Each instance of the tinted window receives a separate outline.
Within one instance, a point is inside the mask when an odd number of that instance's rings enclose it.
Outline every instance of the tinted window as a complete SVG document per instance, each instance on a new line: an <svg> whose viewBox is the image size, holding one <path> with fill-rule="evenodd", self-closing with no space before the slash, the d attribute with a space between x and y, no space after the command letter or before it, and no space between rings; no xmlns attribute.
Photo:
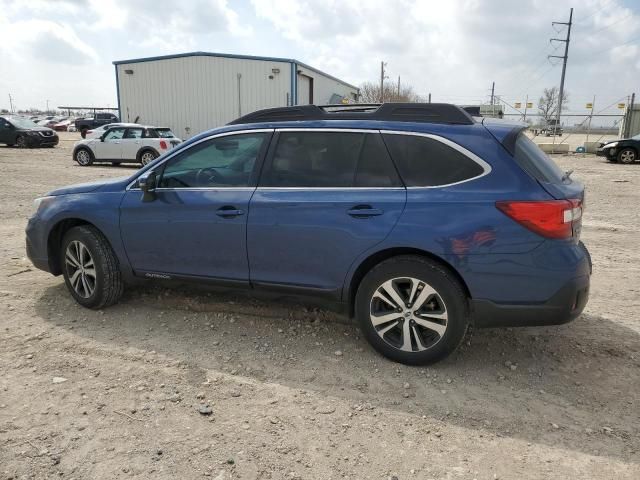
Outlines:
<svg viewBox="0 0 640 480"><path fill-rule="evenodd" d="M406 186L437 186L450 184L473 178L482 174L484 170L482 166L459 151L437 140L427 137L411 135L385 134L384 140Z"/></svg>
<svg viewBox="0 0 640 480"><path fill-rule="evenodd" d="M171 130L169 129L155 129L156 134L161 138L174 138L175 136Z"/></svg>
<svg viewBox="0 0 640 480"><path fill-rule="evenodd" d="M261 185L275 187L384 187L401 185L392 163L378 134L327 132L318 131L292 132L280 132L277 148L270 166L265 172Z"/></svg>
<svg viewBox="0 0 640 480"><path fill-rule="evenodd" d="M249 186L251 174L257 159L268 135L267 133L233 135L214 139L194 146L166 163L160 184L164 188L190 188L244 186Z"/></svg>
<svg viewBox="0 0 640 480"><path fill-rule="evenodd" d="M528 173L537 180L548 183L562 183L562 179L564 175L561 169L530 139L524 133L520 133L516 141L515 146L514 158L519 165Z"/></svg>
<svg viewBox="0 0 640 480"><path fill-rule="evenodd" d="M106 134L105 135L105 141L108 140L118 140L123 138L125 130L124 128L113 128L115 129L108 130Z"/></svg>

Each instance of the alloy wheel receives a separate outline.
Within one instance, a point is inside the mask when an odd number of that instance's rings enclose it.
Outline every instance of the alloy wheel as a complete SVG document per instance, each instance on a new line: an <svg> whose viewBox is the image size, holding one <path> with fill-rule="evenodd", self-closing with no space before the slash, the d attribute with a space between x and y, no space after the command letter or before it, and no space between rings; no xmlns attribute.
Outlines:
<svg viewBox="0 0 640 480"><path fill-rule="evenodd" d="M80 165L84 166L88 165L90 161L90 156L89 154L85 149L78 151L76 156L77 160Z"/></svg>
<svg viewBox="0 0 640 480"><path fill-rule="evenodd" d="M88 248L81 241L75 240L68 244L65 254L65 266L70 285L74 290L76 294L83 298L89 298L94 293L96 286L96 272L93 258Z"/></svg>
<svg viewBox="0 0 640 480"><path fill-rule="evenodd" d="M370 320L377 333L386 343L395 348L407 352L418 352L426 350L437 344L443 337L447 329L448 312L442 296L430 285L420 279L409 277L399 277L386 281L376 289L370 301Z"/></svg>
<svg viewBox="0 0 640 480"><path fill-rule="evenodd" d="M635 152L631 150L624 150L620 155L620 161L623 163L631 163L635 161Z"/></svg>
<svg viewBox="0 0 640 480"><path fill-rule="evenodd" d="M142 165L146 165L155 159L155 156L150 152L146 152L141 155L141 161Z"/></svg>

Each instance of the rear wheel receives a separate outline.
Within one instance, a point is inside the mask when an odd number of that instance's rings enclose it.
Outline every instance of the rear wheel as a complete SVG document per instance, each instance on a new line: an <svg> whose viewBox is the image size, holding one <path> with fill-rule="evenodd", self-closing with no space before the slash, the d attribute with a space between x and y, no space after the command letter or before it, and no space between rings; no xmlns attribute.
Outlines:
<svg viewBox="0 0 640 480"><path fill-rule="evenodd" d="M79 304L88 308L98 309L116 303L122 295L123 285L117 260L107 240L94 226L81 226L70 229L64 236L61 247L60 255L65 283L70 293Z"/></svg>
<svg viewBox="0 0 640 480"><path fill-rule="evenodd" d="M74 154L74 158L77 163L81 166L90 166L93 162L94 158L92 153L89 149L85 148L79 148Z"/></svg>
<svg viewBox="0 0 640 480"><path fill-rule="evenodd" d="M373 268L362 280L356 295L356 317L367 339L378 352L392 360L411 365L423 365L443 359L455 350L463 339L469 323L469 312L467 299L458 281L445 269L437 263L419 256L399 256L385 261Z"/></svg>
<svg viewBox="0 0 640 480"><path fill-rule="evenodd" d="M629 164L635 162L637 159L637 155L635 150L631 148L623 148L618 154L617 159L619 163Z"/></svg>
<svg viewBox="0 0 640 480"><path fill-rule="evenodd" d="M144 166L145 166L157 158L158 156L156 153L150 150L145 150L147 151L143 151L140 155L140 163Z"/></svg>

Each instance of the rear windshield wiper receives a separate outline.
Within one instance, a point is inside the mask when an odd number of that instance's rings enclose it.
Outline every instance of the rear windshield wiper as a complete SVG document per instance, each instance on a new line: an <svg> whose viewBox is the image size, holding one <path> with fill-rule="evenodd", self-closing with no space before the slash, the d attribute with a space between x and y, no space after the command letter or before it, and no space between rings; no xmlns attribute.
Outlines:
<svg viewBox="0 0 640 480"><path fill-rule="evenodd" d="M574 171L575 170L569 170L565 172L561 180L564 182L569 180L571 175Z"/></svg>

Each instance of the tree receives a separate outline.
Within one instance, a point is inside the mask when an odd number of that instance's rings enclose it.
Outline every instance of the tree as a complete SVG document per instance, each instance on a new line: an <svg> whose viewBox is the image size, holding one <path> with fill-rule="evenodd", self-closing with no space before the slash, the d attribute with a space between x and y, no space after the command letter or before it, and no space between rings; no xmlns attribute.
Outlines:
<svg viewBox="0 0 640 480"><path fill-rule="evenodd" d="M549 122L557 118L559 101L559 88L554 86L554 87L544 89L543 94L539 99L538 106L539 113L546 124L552 123L554 122ZM569 96L567 92L563 92L562 109L567 107Z"/></svg>
<svg viewBox="0 0 640 480"><path fill-rule="evenodd" d="M401 85L400 92L398 92L397 84L394 84L390 82L385 82L384 89L384 102L414 103L423 102L426 100L415 92L412 86L408 85ZM359 103L380 103L380 85L372 82L364 82L360 87Z"/></svg>

